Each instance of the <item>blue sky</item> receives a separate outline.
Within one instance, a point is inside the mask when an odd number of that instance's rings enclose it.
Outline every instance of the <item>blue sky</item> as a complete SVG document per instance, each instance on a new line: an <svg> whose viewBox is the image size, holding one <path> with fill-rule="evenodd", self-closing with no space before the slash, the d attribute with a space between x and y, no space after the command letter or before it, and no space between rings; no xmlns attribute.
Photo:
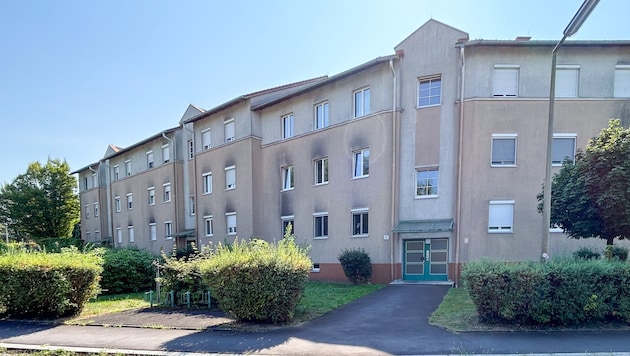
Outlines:
<svg viewBox="0 0 630 356"><path fill-rule="evenodd" d="M34 161L45 162L49 157L67 160L73 170L100 160L109 143L124 147L177 124L189 102L208 109L242 94L322 75L333 75L382 55L393 54L393 47L429 19L433 18L469 33L471 39L512 39L519 35L528 35L536 39L560 39L563 30L581 5L583 0L436 0L390 1L321 0L313 1L291 0L194 1L128 0L88 1L0 0L0 121L2 125L0 144L0 184L11 181ZM630 0L602 0L574 39L630 39Z"/></svg>

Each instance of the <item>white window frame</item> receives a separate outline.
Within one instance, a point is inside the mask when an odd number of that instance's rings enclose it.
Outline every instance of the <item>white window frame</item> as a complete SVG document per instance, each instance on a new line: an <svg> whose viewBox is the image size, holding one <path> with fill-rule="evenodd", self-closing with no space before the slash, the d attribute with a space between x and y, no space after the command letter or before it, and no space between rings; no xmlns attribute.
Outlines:
<svg viewBox="0 0 630 356"><path fill-rule="evenodd" d="M295 216L293 215L288 215L286 216L281 216L281 220L282 224L281 223L282 228L281 235L282 236L284 237L286 230L286 228L290 222L292 229L292 234L295 234L295 225L294 220L295 222Z"/></svg>
<svg viewBox="0 0 630 356"><path fill-rule="evenodd" d="M155 189L154 187L150 187L146 190L148 190L148 205L151 206L155 205Z"/></svg>
<svg viewBox="0 0 630 356"><path fill-rule="evenodd" d="M570 65L567 64L563 65L557 65L556 68L555 97L560 98L564 98L579 97L579 91L580 65Z"/></svg>
<svg viewBox="0 0 630 356"><path fill-rule="evenodd" d="M518 134L492 134L491 143L491 158L490 162L492 167L517 167L518 145ZM498 161L493 161L494 147L495 140L514 140L514 158L513 163L502 163Z"/></svg>
<svg viewBox="0 0 630 356"><path fill-rule="evenodd" d="M99 204L100 203L97 202L93 203L94 215L94 217L98 217L99 215Z"/></svg>
<svg viewBox="0 0 630 356"><path fill-rule="evenodd" d="M281 119L282 129L282 138L284 139L288 139L293 137L294 135L294 115L292 114L286 114L288 115L284 115Z"/></svg>
<svg viewBox="0 0 630 356"><path fill-rule="evenodd" d="M352 174L354 179L359 178L364 178L369 176L369 147L353 151L353 170ZM367 165L365 164L367 159Z"/></svg>
<svg viewBox="0 0 630 356"><path fill-rule="evenodd" d="M614 85L614 89L613 96L618 97L626 98L630 97L630 64L625 64L621 65L615 65Z"/></svg>
<svg viewBox="0 0 630 356"><path fill-rule="evenodd" d="M511 98L519 96L520 65L502 64L494 65L493 78L493 97L507 97Z"/></svg>
<svg viewBox="0 0 630 356"><path fill-rule="evenodd" d="M442 84L441 75L435 75L433 76L418 78L418 94L417 107L420 108L428 107L437 106L441 105L441 94ZM434 101L437 97L437 102ZM429 87L425 87L426 84Z"/></svg>
<svg viewBox="0 0 630 356"><path fill-rule="evenodd" d="M329 157L323 157L314 160L314 177L315 185L321 185L328 184L329 180Z"/></svg>
<svg viewBox="0 0 630 356"><path fill-rule="evenodd" d="M329 217L328 212L319 212L313 214L313 233L314 239L327 239L329 236ZM318 229L318 225L320 225L321 235L317 235Z"/></svg>
<svg viewBox="0 0 630 356"><path fill-rule="evenodd" d="M165 164L170 162L170 146L169 144L165 144L161 146L162 150L162 162Z"/></svg>
<svg viewBox="0 0 630 356"><path fill-rule="evenodd" d="M203 191L203 195L211 194L213 190L212 172L207 172L202 174Z"/></svg>
<svg viewBox="0 0 630 356"><path fill-rule="evenodd" d="M147 163L147 169L150 169L155 167L154 160L154 155L152 150L147 152L146 151Z"/></svg>
<svg viewBox="0 0 630 356"><path fill-rule="evenodd" d="M126 173L125 171L126 176L131 176L132 174L132 162L131 160L127 160L125 161L125 165Z"/></svg>
<svg viewBox="0 0 630 356"><path fill-rule="evenodd" d="M100 230L96 230L94 231L95 237L95 241L99 241L100 239Z"/></svg>
<svg viewBox="0 0 630 356"><path fill-rule="evenodd" d="M192 139L187 141L188 153L188 159L191 160L194 158L195 150L194 143L194 139L193 141Z"/></svg>
<svg viewBox="0 0 630 356"><path fill-rule="evenodd" d="M561 161L554 160L554 156L556 144L557 140L573 140L573 145L572 149L571 156L563 156L565 157L569 157L573 162L575 159L576 148L577 142L577 133L553 133L552 154L552 166L558 166L558 167L563 165L564 157Z"/></svg>
<svg viewBox="0 0 630 356"><path fill-rule="evenodd" d="M89 218L90 216L90 206L87 204L84 206L85 212L84 211L85 218Z"/></svg>
<svg viewBox="0 0 630 356"><path fill-rule="evenodd" d="M173 239L172 226L172 221L165 221L164 224L165 239L167 240L171 240Z"/></svg>
<svg viewBox="0 0 630 356"><path fill-rule="evenodd" d="M235 118L231 118L224 121L224 131L225 141L226 143L231 142L235 140Z"/></svg>
<svg viewBox="0 0 630 356"><path fill-rule="evenodd" d="M118 244L122 244L123 242L123 238L122 229L121 227L117 227L116 229L117 241Z"/></svg>
<svg viewBox="0 0 630 356"><path fill-rule="evenodd" d="M196 204L195 197L196 196L193 195L189 196L189 204L190 214L191 216L195 216L196 214Z"/></svg>
<svg viewBox="0 0 630 356"><path fill-rule="evenodd" d="M416 185L415 194L416 198L424 199L429 198L435 198L439 196L439 166L427 166L425 167L416 167L415 174L415 179ZM419 192L426 191L430 190L429 194L419 194ZM434 178L430 177L432 172L435 172L437 176ZM436 182L435 187L431 184L434 179ZM425 186L418 185L422 182L427 184ZM428 174L424 177L421 177L420 175L425 173Z"/></svg>
<svg viewBox="0 0 630 356"><path fill-rule="evenodd" d="M92 176L92 188L97 188L98 186L98 178L97 173L93 173Z"/></svg>
<svg viewBox="0 0 630 356"><path fill-rule="evenodd" d="M89 242L91 238L91 234L88 230L86 233L86 240L84 241Z"/></svg>
<svg viewBox="0 0 630 356"><path fill-rule="evenodd" d="M133 210L133 195L132 193L128 193L127 196L127 210Z"/></svg>
<svg viewBox="0 0 630 356"><path fill-rule="evenodd" d="M151 241L156 241L157 239L157 227L156 223L149 223L149 228L150 234L149 232L150 240Z"/></svg>
<svg viewBox="0 0 630 356"><path fill-rule="evenodd" d="M371 88L368 86L353 92L353 112L354 118L362 117L371 114Z"/></svg>
<svg viewBox="0 0 630 356"><path fill-rule="evenodd" d="M329 105L328 101L324 101L315 105L315 129L321 129L329 126Z"/></svg>
<svg viewBox="0 0 630 356"><path fill-rule="evenodd" d="M128 228L128 233L129 243L135 243L135 236L134 227L133 225L129 225Z"/></svg>
<svg viewBox="0 0 630 356"><path fill-rule="evenodd" d="M201 131L201 133L202 151L204 151L209 150L212 146L211 133L211 129L208 128Z"/></svg>
<svg viewBox="0 0 630 356"><path fill-rule="evenodd" d="M170 182L168 183L164 183L163 186L163 197L164 203L167 203L171 202L172 198L171 184Z"/></svg>
<svg viewBox="0 0 630 356"><path fill-rule="evenodd" d="M114 201L115 205L115 209L117 213L120 213L122 209L121 199L120 196L115 196Z"/></svg>
<svg viewBox="0 0 630 356"><path fill-rule="evenodd" d="M213 225L213 216L211 215L207 215L209 216L204 216L204 232L206 237L212 237L213 235L214 226Z"/></svg>
<svg viewBox="0 0 630 356"><path fill-rule="evenodd" d="M114 168L114 180L116 181L120 179L120 169L119 165L114 165L113 170Z"/></svg>
<svg viewBox="0 0 630 356"><path fill-rule="evenodd" d="M236 212L225 213L226 219L226 234L229 235L236 235L237 233L237 223Z"/></svg>
<svg viewBox="0 0 630 356"><path fill-rule="evenodd" d="M234 166L230 166L225 168L225 184L226 182L225 190L231 190L236 189L236 167Z"/></svg>
<svg viewBox="0 0 630 356"><path fill-rule="evenodd" d="M488 233L513 233L514 227L514 214L515 200L494 200L489 202L488 217ZM500 208L508 209L510 211L501 211ZM497 216L497 214L504 215L502 216Z"/></svg>
<svg viewBox="0 0 630 356"><path fill-rule="evenodd" d="M289 165L287 166L281 167L282 185L282 191L286 191L293 190L295 186L294 167L294 165Z"/></svg>
<svg viewBox="0 0 630 356"><path fill-rule="evenodd" d="M369 231L369 212L367 208L361 209L352 209L351 212L352 223L351 226L351 237L368 237ZM359 220L358 222L359 226L358 227L360 231L357 234L355 223L355 219L357 216Z"/></svg>

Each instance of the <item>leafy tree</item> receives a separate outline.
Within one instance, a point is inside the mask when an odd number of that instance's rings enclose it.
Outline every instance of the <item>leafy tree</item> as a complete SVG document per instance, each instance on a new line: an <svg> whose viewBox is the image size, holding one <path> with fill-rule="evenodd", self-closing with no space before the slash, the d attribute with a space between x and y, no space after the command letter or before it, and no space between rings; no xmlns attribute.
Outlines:
<svg viewBox="0 0 630 356"><path fill-rule="evenodd" d="M607 245L613 245L614 238L623 239L630 238L630 130L622 127L619 120L611 119L608 127L603 129L598 136L590 140L584 152L577 152L575 162L565 160L563 167L553 178L551 189L551 205L550 222L559 227L572 238L581 238L598 237L607 241ZM540 202L543 198L543 192L536 196ZM537 208L542 213L542 202Z"/></svg>
<svg viewBox="0 0 630 356"><path fill-rule="evenodd" d="M0 187L0 218L4 221L8 221L11 228L20 235L36 240L48 237L71 237L74 227L79 221L80 204L79 199L75 191L76 181L70 174L69 165L64 161L49 159L44 166L37 162L29 164L26 173L17 176L12 183Z"/></svg>

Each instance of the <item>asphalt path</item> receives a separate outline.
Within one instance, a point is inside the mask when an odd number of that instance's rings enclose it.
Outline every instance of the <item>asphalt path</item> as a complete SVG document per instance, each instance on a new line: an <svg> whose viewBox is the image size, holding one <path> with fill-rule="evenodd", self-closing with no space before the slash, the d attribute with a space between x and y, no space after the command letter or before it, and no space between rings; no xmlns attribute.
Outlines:
<svg viewBox="0 0 630 356"><path fill-rule="evenodd" d="M428 317L437 307L448 290L447 286L413 285L390 285L378 291L303 325L258 332L175 330L119 327L77 326L54 325L4 321L0 322L0 348L19 344L37 346L86 347L96 349L152 351L281 355L297 354L322 355L344 355L479 354L550 354L554 353L597 354L630 353L630 331L553 331L452 333L428 324Z"/></svg>

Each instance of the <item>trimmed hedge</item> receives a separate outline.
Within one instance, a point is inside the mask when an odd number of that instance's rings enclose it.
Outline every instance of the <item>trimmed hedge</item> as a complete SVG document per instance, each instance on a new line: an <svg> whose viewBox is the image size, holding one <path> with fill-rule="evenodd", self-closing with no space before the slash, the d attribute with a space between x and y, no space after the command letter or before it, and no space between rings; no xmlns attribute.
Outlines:
<svg viewBox="0 0 630 356"><path fill-rule="evenodd" d="M79 314L88 299L97 294L99 278L102 268L102 258L95 253L84 254L75 249L69 249L58 253L49 253L18 251L0 255L0 315L12 317L35 318L54 318Z"/></svg>
<svg viewBox="0 0 630 356"><path fill-rule="evenodd" d="M202 278L212 291L212 295L218 302L221 309L231 314L239 320L279 323L293 320L296 306L303 293L312 265L306 250L296 245L292 237L287 237L276 243L268 243L262 240L242 241L237 240L231 245L219 244L213 257L200 263Z"/></svg>
<svg viewBox="0 0 630 356"><path fill-rule="evenodd" d="M138 292L149 290L153 288L155 277L155 268L153 261L158 259L159 257L146 250L141 250L131 247L111 249L106 250L103 256L104 261L101 285L102 290L108 294L116 294Z"/></svg>
<svg viewBox="0 0 630 356"><path fill-rule="evenodd" d="M630 265L616 261L594 260L555 259L546 263L532 262L509 263L485 260L468 263L464 266L462 277L476 306L481 321L493 323L499 322L506 323L537 325L578 325L608 321L630 322L630 291L627 287L630 282Z"/></svg>
<svg viewBox="0 0 630 356"><path fill-rule="evenodd" d="M353 284L366 283L370 283L372 274L372 269L371 260L368 254L362 249L345 249L337 256L340 263L346 276Z"/></svg>

